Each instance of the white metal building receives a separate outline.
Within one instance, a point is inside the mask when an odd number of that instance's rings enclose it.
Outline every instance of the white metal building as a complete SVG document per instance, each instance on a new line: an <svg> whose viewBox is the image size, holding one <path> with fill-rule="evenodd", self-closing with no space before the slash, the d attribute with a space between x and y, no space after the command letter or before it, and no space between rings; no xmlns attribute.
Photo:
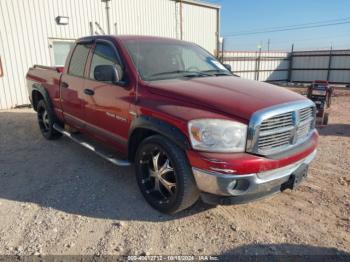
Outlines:
<svg viewBox="0 0 350 262"><path fill-rule="evenodd" d="M202 46L212 53L216 53L219 45L218 41L220 6L193 0L0 0L0 109L5 109L29 103L25 80L25 75L29 67L35 64L50 65L62 65L71 45L76 38L93 34L133 34L162 36L192 41Z"/></svg>

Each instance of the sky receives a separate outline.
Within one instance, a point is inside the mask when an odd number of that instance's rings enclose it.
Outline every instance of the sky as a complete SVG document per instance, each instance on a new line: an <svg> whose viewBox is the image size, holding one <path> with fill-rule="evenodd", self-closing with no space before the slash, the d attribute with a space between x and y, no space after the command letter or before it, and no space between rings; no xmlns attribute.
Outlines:
<svg viewBox="0 0 350 262"><path fill-rule="evenodd" d="M225 38L224 42L225 50L257 50L259 45L262 44L262 50L267 50L268 46L268 39L270 39L270 50L290 50L294 42L294 50L329 49L331 45L335 49L346 49L350 48L350 23L332 26L281 32L274 32L250 35L230 36L230 35L248 31L261 31L261 29L313 23L318 22L328 23L343 22L350 22L350 0L209 0L205 1L221 5L221 35ZM340 20L330 22L329 20Z"/></svg>

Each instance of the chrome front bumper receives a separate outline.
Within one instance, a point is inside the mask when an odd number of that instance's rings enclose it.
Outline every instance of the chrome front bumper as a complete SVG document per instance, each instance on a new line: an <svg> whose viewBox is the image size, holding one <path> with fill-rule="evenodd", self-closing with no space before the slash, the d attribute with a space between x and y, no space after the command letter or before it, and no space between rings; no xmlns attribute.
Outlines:
<svg viewBox="0 0 350 262"><path fill-rule="evenodd" d="M294 171L295 171L302 165L309 165L316 155L316 150L305 158L299 161L284 167L262 172L252 174L240 175L233 175L216 173L195 168L192 168L197 185L200 191L219 196L227 196L234 197L252 195L250 196L257 195L255 196L265 195L281 188L281 185L287 182Z"/></svg>

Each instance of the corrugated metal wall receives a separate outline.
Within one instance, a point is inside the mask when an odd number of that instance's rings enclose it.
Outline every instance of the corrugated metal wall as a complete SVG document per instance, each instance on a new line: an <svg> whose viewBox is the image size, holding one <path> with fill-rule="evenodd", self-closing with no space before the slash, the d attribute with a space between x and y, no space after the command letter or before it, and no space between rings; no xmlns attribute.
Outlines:
<svg viewBox="0 0 350 262"><path fill-rule="evenodd" d="M224 52L224 63L230 64L232 68L234 73L242 77L248 79L262 81L282 81L287 79L288 75L289 62L288 58L289 54L288 52L278 52L238 51L231 52Z"/></svg>
<svg viewBox="0 0 350 262"><path fill-rule="evenodd" d="M327 80L327 77L330 82L341 83L350 83L350 50L326 50L324 51L307 51L293 52L292 65L292 74L291 80L297 82L309 82L315 80Z"/></svg>
<svg viewBox="0 0 350 262"><path fill-rule="evenodd" d="M289 52L276 52L272 51L268 52L248 51L228 51L224 52L224 63L230 64L234 73L244 78L253 80L264 81L279 81L302 82L311 82L315 80L327 80L333 83L342 83L346 84L350 83L350 50L327 50L323 51L299 51L291 53Z"/></svg>
<svg viewBox="0 0 350 262"><path fill-rule="evenodd" d="M0 78L0 109L4 109L29 103L25 80L25 75L29 67L35 64L49 65L52 63L50 54L49 43L49 38L55 38L74 39L89 34L89 21L97 21L103 27L105 27L105 12L104 7L99 1L93 0L30 0L0 0L0 54L4 71L4 76ZM56 24L54 18L59 15L64 16L69 16L69 25L61 26Z"/></svg>
<svg viewBox="0 0 350 262"><path fill-rule="evenodd" d="M217 39L217 25L216 21L217 17L217 10L209 8L199 8L195 5L183 4L183 40L194 42L202 46L206 49L213 54L216 52L217 46L216 47L217 42L211 39ZM207 32L204 34L201 32Z"/></svg>
<svg viewBox="0 0 350 262"><path fill-rule="evenodd" d="M113 21L111 33L124 34L151 35L156 35L158 36L176 38L177 36L177 16L176 3L175 1L153 0L142 1L138 0L130 0L126 1L112 1L111 10L111 20ZM130 11L130 7L132 7L132 11Z"/></svg>
<svg viewBox="0 0 350 262"><path fill-rule="evenodd" d="M94 23L94 31L99 31L95 23L96 21L106 33L107 31L105 4L99 0L0 0L0 57L3 66L4 76L0 78L0 109L5 109L29 103L25 82L25 75L27 71L33 64L53 65L52 49L50 51L50 39L73 39L90 34L90 22ZM204 7L192 0L182 2L183 14L182 21L180 21L180 1L170 0L112 0L110 6L111 34L130 34L153 35L175 38L181 38L180 22L183 24L183 39L195 42L214 54L216 48L217 38L217 9L213 7ZM69 16L69 25L57 25L54 19L58 16Z"/></svg>

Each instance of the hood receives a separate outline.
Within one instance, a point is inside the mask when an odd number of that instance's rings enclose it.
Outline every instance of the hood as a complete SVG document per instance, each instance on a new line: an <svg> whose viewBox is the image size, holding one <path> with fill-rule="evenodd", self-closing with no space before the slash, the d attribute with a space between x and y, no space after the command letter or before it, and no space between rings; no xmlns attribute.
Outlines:
<svg viewBox="0 0 350 262"><path fill-rule="evenodd" d="M248 120L253 113L261 109L279 104L305 99L304 97L294 92L290 91L285 88L266 83L243 79L238 77L228 76L219 76L217 77L204 77L184 79L178 79L155 81L147 83L151 92L161 95L167 96L191 104L195 104L216 110Z"/></svg>

